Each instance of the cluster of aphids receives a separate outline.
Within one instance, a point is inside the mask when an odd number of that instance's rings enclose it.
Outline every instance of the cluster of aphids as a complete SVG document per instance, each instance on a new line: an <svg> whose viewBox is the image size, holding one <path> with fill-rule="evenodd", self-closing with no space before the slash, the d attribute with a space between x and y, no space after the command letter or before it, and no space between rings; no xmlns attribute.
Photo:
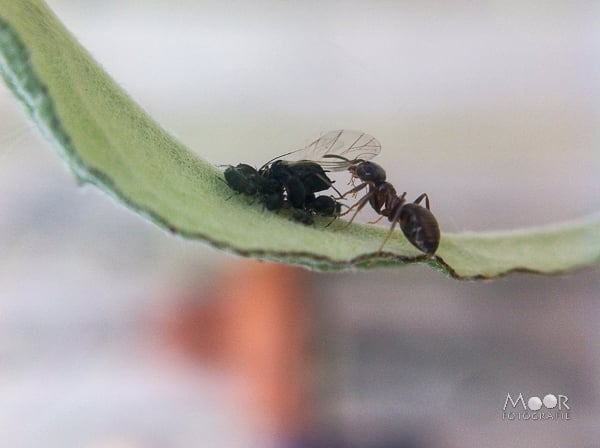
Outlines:
<svg viewBox="0 0 600 448"><path fill-rule="evenodd" d="M398 224L406 237L413 245L430 256L437 250L440 239L440 231L436 219L430 211L429 197L423 192L413 203L405 201L406 192L399 196L392 184L386 181L386 172L381 166L368 161L380 153L381 145L373 136L357 131L339 130L329 132L305 147L277 157L266 163L258 170L246 164L227 167L224 174L228 185L237 192L258 197L269 210L293 209L293 218L306 224L313 224L313 214L335 218L354 211L348 226L366 204L370 204L380 218L387 217L391 224L390 231L380 247L379 254ZM361 183L343 194L333 187L333 181L327 176L326 172L348 170L351 174L352 185L357 178ZM341 214L342 204L338 201L366 189L366 194ZM330 188L337 193L336 197L315 194ZM425 207L419 205L425 199Z"/></svg>
<svg viewBox="0 0 600 448"><path fill-rule="evenodd" d="M289 208L293 210L293 218L307 225L313 223L313 215L336 217L340 215L341 205L330 196L324 195L316 196L316 193L329 189L334 181L330 180L321 166L315 162L305 161L295 163L282 160L277 160L264 166L257 170L253 167L246 164L239 164L235 167L229 166L225 171L224 175L229 186L236 191L251 196L257 196L269 210L279 210L283 208Z"/></svg>

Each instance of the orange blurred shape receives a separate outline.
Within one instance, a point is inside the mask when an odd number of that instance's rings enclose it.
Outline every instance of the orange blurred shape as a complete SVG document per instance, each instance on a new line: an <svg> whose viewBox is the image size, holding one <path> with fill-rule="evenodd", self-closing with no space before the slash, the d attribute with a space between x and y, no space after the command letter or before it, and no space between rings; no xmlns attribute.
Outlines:
<svg viewBox="0 0 600 448"><path fill-rule="evenodd" d="M245 260L229 264L212 291L204 292L209 297L196 297L192 295L178 304L175 314L170 316L167 325L167 334L171 346L191 361L216 364L232 372L241 382L240 394L248 415L252 416L263 429L276 434L291 435L303 432L307 414L307 405L309 365L307 360L308 324L308 313L306 271L297 268L271 263Z"/></svg>

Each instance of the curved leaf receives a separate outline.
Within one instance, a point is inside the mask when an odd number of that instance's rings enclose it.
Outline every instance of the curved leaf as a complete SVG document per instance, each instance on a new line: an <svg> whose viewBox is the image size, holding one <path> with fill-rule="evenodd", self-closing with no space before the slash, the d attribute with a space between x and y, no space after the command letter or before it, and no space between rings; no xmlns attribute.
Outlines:
<svg viewBox="0 0 600 448"><path fill-rule="evenodd" d="M340 222L325 228L326 219L311 228L292 222L285 215L264 211L259 203L249 204L247 198L232 194L219 170L195 156L167 133L130 99L73 38L41 0L0 0L0 69L7 84L79 179L94 184L118 200L167 230L184 237L204 241L225 250L247 256L306 266L314 269L325 270L367 266L387 232L386 228L356 224L337 232L344 225ZM488 278L516 271L543 273L561 272L600 261L600 214L585 220L544 228L489 234L444 234L436 256L428 259L411 246L399 232L387 245L376 265L399 265L409 262L422 262L458 278Z"/></svg>

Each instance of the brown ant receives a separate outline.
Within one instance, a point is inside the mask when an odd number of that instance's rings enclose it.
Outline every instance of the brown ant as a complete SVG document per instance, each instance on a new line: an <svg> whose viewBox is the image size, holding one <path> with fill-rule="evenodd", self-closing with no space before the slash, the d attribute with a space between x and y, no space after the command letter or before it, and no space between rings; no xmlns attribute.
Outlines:
<svg viewBox="0 0 600 448"><path fill-rule="evenodd" d="M379 248L377 254L379 255L392 234L397 223L411 244L429 256L433 255L439 246L440 238L440 230L437 222L430 210L429 198L426 193L421 194L411 203L405 201L406 192L399 196L392 184L386 181L386 172L380 165L361 159L350 160L340 155L328 154L323 157L342 159L349 164L348 169L352 176L351 183L357 178L363 182L341 195L340 199L350 194L354 195L363 189L368 188L367 193L346 211L342 214L346 214L355 208L355 211L347 225L350 225L363 207L369 203L376 213L382 216L376 222L385 217L392 223L388 234ZM425 198L425 208L419 205Z"/></svg>

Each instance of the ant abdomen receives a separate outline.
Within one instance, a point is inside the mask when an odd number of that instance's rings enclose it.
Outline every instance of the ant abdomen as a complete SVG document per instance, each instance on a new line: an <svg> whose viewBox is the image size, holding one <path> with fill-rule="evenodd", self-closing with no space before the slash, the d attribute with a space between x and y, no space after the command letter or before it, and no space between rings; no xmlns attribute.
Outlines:
<svg viewBox="0 0 600 448"><path fill-rule="evenodd" d="M431 211L417 204L411 203L407 203L402 206L400 212L399 221L401 229L408 240L416 247L426 254L431 255L435 253L439 245L440 239L440 230L436 220Z"/></svg>

